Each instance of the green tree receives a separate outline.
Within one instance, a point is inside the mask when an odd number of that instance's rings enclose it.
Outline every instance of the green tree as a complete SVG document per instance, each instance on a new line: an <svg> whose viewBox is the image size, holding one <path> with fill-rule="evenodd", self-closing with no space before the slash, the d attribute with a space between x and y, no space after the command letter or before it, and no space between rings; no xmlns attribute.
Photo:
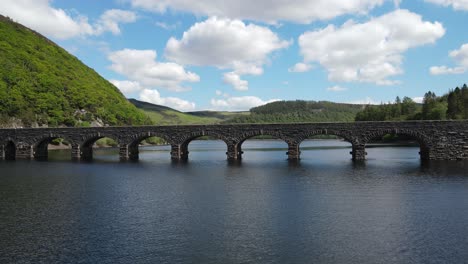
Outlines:
<svg viewBox="0 0 468 264"><path fill-rule="evenodd" d="M466 84L464 84L461 90L461 98L458 103L460 104L460 108L461 114L460 113L461 118L466 119L468 119L468 88Z"/></svg>
<svg viewBox="0 0 468 264"><path fill-rule="evenodd" d="M463 118L463 103L462 92L460 88L456 86L455 90L449 92L448 96L447 97L447 105L448 103L447 110L447 118L452 119L458 119Z"/></svg>
<svg viewBox="0 0 468 264"><path fill-rule="evenodd" d="M401 108L402 104L401 100L399 96L397 96L395 100L395 102L393 106L392 107L392 114L393 118L397 118L398 119L400 118L402 114L402 110Z"/></svg>
<svg viewBox="0 0 468 264"><path fill-rule="evenodd" d="M401 108L402 115L408 116L409 115L414 115L417 109L416 104L411 98L405 96L403 99L402 103Z"/></svg>
<svg viewBox="0 0 468 264"><path fill-rule="evenodd" d="M430 91L426 93L425 93L423 101L422 112L422 118L426 120L434 119L432 117L432 116L431 112L436 108L437 100L436 94Z"/></svg>

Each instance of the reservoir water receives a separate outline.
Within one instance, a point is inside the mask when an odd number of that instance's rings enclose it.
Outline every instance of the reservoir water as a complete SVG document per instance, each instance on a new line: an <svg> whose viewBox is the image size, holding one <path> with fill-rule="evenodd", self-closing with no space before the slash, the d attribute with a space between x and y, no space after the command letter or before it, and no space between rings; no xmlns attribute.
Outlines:
<svg viewBox="0 0 468 264"><path fill-rule="evenodd" d="M186 164L170 162L169 147L140 147L140 162L119 162L116 149L95 149L94 162L71 162L69 151L49 151L49 162L28 161L0 162L0 263L468 263L468 163L459 161L447 162L420 162L417 147L377 146L367 148L368 161L356 163L350 160L350 143L334 140L305 141L301 146L301 162L291 163L286 160L286 144L280 141L268 140L252 140L243 144L243 162L233 164L226 161L226 145L217 141L193 141L189 147L189 160Z"/></svg>

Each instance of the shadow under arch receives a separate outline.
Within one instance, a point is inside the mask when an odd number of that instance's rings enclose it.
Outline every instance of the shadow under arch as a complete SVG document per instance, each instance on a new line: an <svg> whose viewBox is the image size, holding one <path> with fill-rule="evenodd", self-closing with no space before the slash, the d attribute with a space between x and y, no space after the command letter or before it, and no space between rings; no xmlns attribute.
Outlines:
<svg viewBox="0 0 468 264"><path fill-rule="evenodd" d="M245 141L251 140L256 138L258 139L262 139L258 137L264 136L267 137L263 139L270 139L279 140L285 143L286 143L285 151L286 150L287 150L286 155L288 155L288 159L292 160L296 160L297 159L292 157L296 154L292 152L294 152L294 146L292 149L291 146L294 145L294 140L292 140L288 138L281 133L276 131L261 130L257 130L255 131L250 132L247 134L243 134L239 141L235 146L236 158L237 160L241 160L244 152L243 151L243 145Z"/></svg>
<svg viewBox="0 0 468 264"><path fill-rule="evenodd" d="M419 154L421 160L429 160L430 150L428 143L429 141L426 136L417 131L409 130L383 130L366 135L365 141L365 145L368 145L370 141L377 139L382 139L386 135L399 136L403 136L409 138L404 140L408 142L408 139L413 140L418 144L420 149Z"/></svg>
<svg viewBox="0 0 468 264"><path fill-rule="evenodd" d="M324 129L322 130L318 130L310 131L303 133L300 134L297 138L298 143L300 143L312 137L324 135L327 135L336 136L352 144L353 144L354 141L352 135L344 131L338 130L330 130Z"/></svg>
<svg viewBox="0 0 468 264"><path fill-rule="evenodd" d="M320 133L311 134L305 138L302 138L300 142L298 142L298 147L301 154L301 158L303 158L305 150L309 155L309 159L313 154L313 158L326 157L330 158L331 152L334 159L335 158L348 159L345 157L353 158L347 155L352 154L353 144L351 140L348 140L341 136L331 133L326 134Z"/></svg>
<svg viewBox="0 0 468 264"><path fill-rule="evenodd" d="M354 159L353 151L354 152L357 144L352 135L346 132L346 131L339 130L335 130L319 129L321 130L306 131L308 132L302 133L296 138L297 144L297 150L300 154L300 145L306 141L312 138L322 136L333 136L343 140L344 141L349 143L352 150L350 153L353 157L352 158Z"/></svg>
<svg viewBox="0 0 468 264"><path fill-rule="evenodd" d="M86 138L81 144L79 148L80 150L80 159L86 161L91 161L93 158L93 145L100 139L104 138L108 138L116 142L117 146L119 146L120 142L118 138L117 139L114 135L102 134L96 134L98 135L93 135Z"/></svg>
<svg viewBox="0 0 468 264"><path fill-rule="evenodd" d="M171 153L172 157L174 157L174 152L179 151L179 160L183 160L184 161L188 160L189 150L188 148L190 143L201 138L205 138L212 140L223 141L226 146L227 150L229 146L229 144L228 140L221 135L214 133L208 133L202 132L198 133L196 132L194 133L193 133L189 136L183 139L182 143L180 145L172 144ZM226 154L228 154L228 150L227 151Z"/></svg>
<svg viewBox="0 0 468 264"><path fill-rule="evenodd" d="M74 144L73 140L70 139L65 136L61 135L50 135L42 137L33 145L34 153L34 158L37 160L48 160L48 156L49 146L52 142L53 141L57 139L62 139L69 143L69 145L70 150L73 144Z"/></svg>
<svg viewBox="0 0 468 264"><path fill-rule="evenodd" d="M166 142L167 144L171 144L171 141L168 135L152 132L148 132L146 133L145 133L134 135L133 139L127 146L127 153L122 153L126 150L121 147L120 156L121 154L121 160L123 160L127 159L131 161L135 161L139 160L140 146L143 141L154 137L159 138Z"/></svg>
<svg viewBox="0 0 468 264"><path fill-rule="evenodd" d="M15 160L16 158L16 145L12 140L8 140L4 142L3 150L4 152L4 159L7 160Z"/></svg>

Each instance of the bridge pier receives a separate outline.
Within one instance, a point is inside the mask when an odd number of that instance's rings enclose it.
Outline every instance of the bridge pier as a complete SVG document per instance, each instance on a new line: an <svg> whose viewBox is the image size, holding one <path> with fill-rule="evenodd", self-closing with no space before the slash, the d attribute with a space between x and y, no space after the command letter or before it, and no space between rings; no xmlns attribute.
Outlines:
<svg viewBox="0 0 468 264"><path fill-rule="evenodd" d="M352 146L352 150L350 153L352 156L352 160L365 160L366 158L367 153L365 150L365 145L363 144L353 144Z"/></svg>
<svg viewBox="0 0 468 264"><path fill-rule="evenodd" d="M171 146L171 150L170 155L171 153L171 159L175 161L183 161L188 160L188 149L187 145L183 144L172 144Z"/></svg>
<svg viewBox="0 0 468 264"><path fill-rule="evenodd" d="M134 145L124 145L119 147L119 156L121 161L137 161L139 158L139 151L138 144Z"/></svg>
<svg viewBox="0 0 468 264"><path fill-rule="evenodd" d="M93 149L92 144L88 146L81 146L80 151L80 158L81 160L90 161L93 159Z"/></svg>
<svg viewBox="0 0 468 264"><path fill-rule="evenodd" d="M226 151L227 159L230 161L241 160L243 152L241 150L241 144L239 143L233 143L231 144L227 144L227 153Z"/></svg>
<svg viewBox="0 0 468 264"><path fill-rule="evenodd" d="M16 159L20 159L29 160L34 159L34 149L32 145L22 143L18 143L16 147L16 153L15 157Z"/></svg>
<svg viewBox="0 0 468 264"><path fill-rule="evenodd" d="M437 159L437 155L433 155L435 154L434 152L436 151L432 151L432 155L431 154L431 149L424 145L421 145L420 147L419 156L420 154L420 159L423 160ZM445 148L441 148L444 153L444 159L449 160L450 158ZM430 157L432 156L432 158Z"/></svg>
<svg viewBox="0 0 468 264"><path fill-rule="evenodd" d="M80 145L78 144L72 144L71 147L71 159L74 161L79 161L81 158L81 154Z"/></svg>
<svg viewBox="0 0 468 264"><path fill-rule="evenodd" d="M292 160L292 161L296 160L300 160L300 155L299 144L295 142L288 142L288 150L286 153L288 156L288 160Z"/></svg>

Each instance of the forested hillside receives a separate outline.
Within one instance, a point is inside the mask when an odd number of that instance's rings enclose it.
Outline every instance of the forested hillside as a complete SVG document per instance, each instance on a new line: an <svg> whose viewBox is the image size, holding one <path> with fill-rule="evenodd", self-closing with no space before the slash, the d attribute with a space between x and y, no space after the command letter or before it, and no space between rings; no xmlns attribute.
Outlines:
<svg viewBox="0 0 468 264"><path fill-rule="evenodd" d="M398 121L403 120L444 120L449 119L453 120L458 119L468 119L468 88L466 84L461 88L457 87L449 92L449 93L442 96L438 96L433 92L430 91L425 94L422 105L418 105L411 99L405 96L402 101L398 96L395 101L396 102L380 105L369 105L362 111L356 115L356 121L381 121L394 120Z"/></svg>
<svg viewBox="0 0 468 264"><path fill-rule="evenodd" d="M276 123L299 122L350 122L354 120L357 113L362 110L363 106L361 105L345 104L322 101L317 102L313 101L308 101L299 100L295 101L280 101L274 102L261 106L250 109L250 115L245 115L236 117L224 122L229 123Z"/></svg>
<svg viewBox="0 0 468 264"><path fill-rule="evenodd" d="M133 125L149 123L149 119L139 110L125 99L117 88L110 83L69 53L41 35L0 15L0 126L78 126L101 125Z"/></svg>

